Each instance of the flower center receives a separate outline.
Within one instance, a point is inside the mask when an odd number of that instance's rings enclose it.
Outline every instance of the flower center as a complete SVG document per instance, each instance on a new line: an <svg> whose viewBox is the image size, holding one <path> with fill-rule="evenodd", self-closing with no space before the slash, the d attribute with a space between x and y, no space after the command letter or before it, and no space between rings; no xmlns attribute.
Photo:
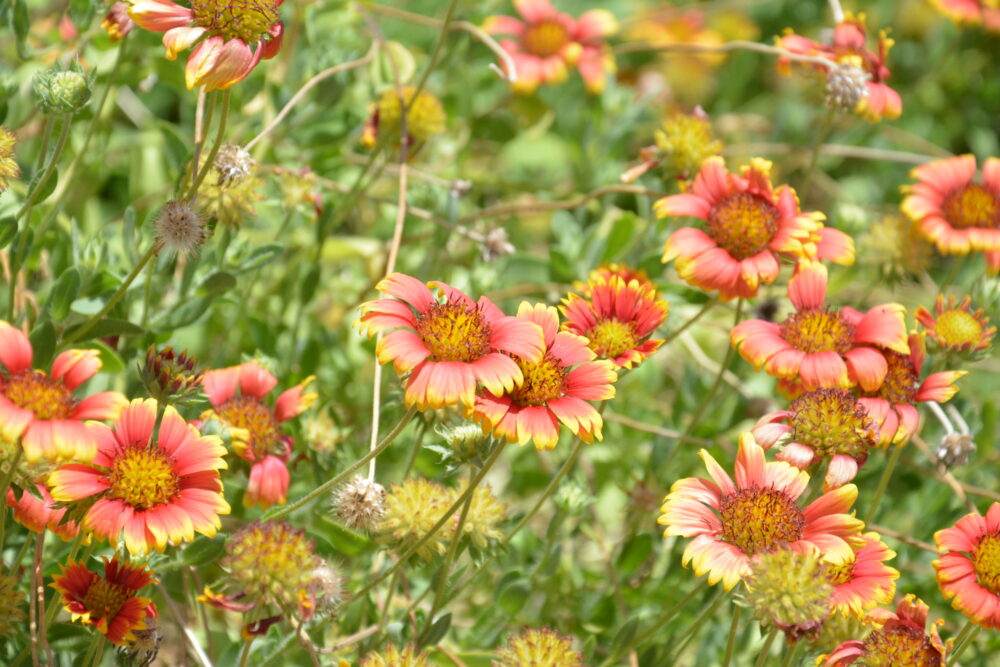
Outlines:
<svg viewBox="0 0 1000 667"><path fill-rule="evenodd" d="M36 419L46 420L51 419L65 419L70 416L74 403L70 390L63 385L61 381L54 381L41 371L35 370L24 370L6 378L0 391L3 395L17 406L32 411Z"/></svg>
<svg viewBox="0 0 1000 667"><path fill-rule="evenodd" d="M635 333L635 324L631 322L622 322L616 319L608 319L599 321L590 329L585 334L589 341L589 346L599 358L614 359L626 351L634 349L638 346L639 340Z"/></svg>
<svg viewBox="0 0 1000 667"><path fill-rule="evenodd" d="M124 603L130 596L124 587L110 582L105 579L97 579L88 588L82 602L89 612L92 619L113 619L118 613Z"/></svg>
<svg viewBox="0 0 1000 667"><path fill-rule="evenodd" d="M828 563L825 564L825 577L830 584L836 586L846 583L853 577L856 560L852 559L836 565Z"/></svg>
<svg viewBox="0 0 1000 667"><path fill-rule="evenodd" d="M457 302L433 303L425 313L419 313L417 317L416 332L431 353L431 360L436 361L458 361L470 363L490 353L492 332L481 311L475 306Z"/></svg>
<svg viewBox="0 0 1000 667"><path fill-rule="evenodd" d="M740 260L751 257L765 250L778 231L780 215L778 210L761 196L748 193L740 193L730 196L713 206L708 215L707 225L709 235L734 258Z"/></svg>
<svg viewBox="0 0 1000 667"><path fill-rule="evenodd" d="M268 29L278 21L279 16L274 0L193 0L191 8L194 15L194 24L222 37L226 40L239 39L249 45L258 41L268 34Z"/></svg>
<svg viewBox="0 0 1000 667"><path fill-rule="evenodd" d="M882 351L887 363L888 369L886 377L876 394L877 397L885 399L895 404L915 404L914 398L919 386L919 377L910 360L909 356L889 350Z"/></svg>
<svg viewBox="0 0 1000 667"><path fill-rule="evenodd" d="M530 27L522 36L522 43L526 51L535 56L546 57L557 54L569 41L569 33L561 23L550 21L543 21Z"/></svg>
<svg viewBox="0 0 1000 667"><path fill-rule="evenodd" d="M224 404L216 411L219 418L233 428L245 429L249 435L248 448L254 461L259 460L269 453L279 453L283 450L271 451L275 446L281 443L281 435L273 411L254 396L239 396L231 399Z"/></svg>
<svg viewBox="0 0 1000 667"><path fill-rule="evenodd" d="M554 357L547 355L538 363L531 363L515 357L516 362L521 370L524 377L523 383L511 393L512 401L521 406L533 406L546 405L548 401L561 397L565 392L565 381L567 372Z"/></svg>
<svg viewBox="0 0 1000 667"><path fill-rule="evenodd" d="M873 633L864 641L864 652L858 664L868 667L897 667L901 665L912 665L922 667L935 667L943 664L940 655L922 629L895 623Z"/></svg>
<svg viewBox="0 0 1000 667"><path fill-rule="evenodd" d="M747 555L774 549L783 544L795 542L801 538L804 521L803 513L794 501L787 495L774 489L753 487L742 489L722 500L719 512L722 525L722 539L736 546Z"/></svg>
<svg viewBox="0 0 1000 667"><path fill-rule="evenodd" d="M984 536L973 553L973 564L980 584L987 588L994 593L1000 593L1000 534L995 533Z"/></svg>
<svg viewBox="0 0 1000 667"><path fill-rule="evenodd" d="M854 333L854 327L836 311L823 308L811 308L792 314L782 325L782 337L795 348L809 354L813 354L825 351L834 351L842 355L851 350Z"/></svg>
<svg viewBox="0 0 1000 667"><path fill-rule="evenodd" d="M120 449L114 459L110 475L109 495L123 500L132 507L141 510L146 510L171 501L179 491L178 477L174 470L173 462L168 456L143 444L137 444Z"/></svg>
<svg viewBox="0 0 1000 667"><path fill-rule="evenodd" d="M980 342L984 329L983 324L971 314L964 310L956 309L943 312L937 318L934 331L942 342L947 345L957 347L965 345L974 345Z"/></svg>
<svg viewBox="0 0 1000 667"><path fill-rule="evenodd" d="M980 184L968 184L949 193L944 199L942 209L945 219L958 229L962 229L974 227L985 228L1000 228L1000 203L996 194Z"/></svg>
<svg viewBox="0 0 1000 667"><path fill-rule="evenodd" d="M822 389L808 392L793 401L789 409L794 414L787 420L792 429L792 440L813 448L817 456L824 457L840 454L852 457L860 463L867 459L868 449L876 444L878 437L877 427L863 406L856 401L852 393L841 389Z"/></svg>

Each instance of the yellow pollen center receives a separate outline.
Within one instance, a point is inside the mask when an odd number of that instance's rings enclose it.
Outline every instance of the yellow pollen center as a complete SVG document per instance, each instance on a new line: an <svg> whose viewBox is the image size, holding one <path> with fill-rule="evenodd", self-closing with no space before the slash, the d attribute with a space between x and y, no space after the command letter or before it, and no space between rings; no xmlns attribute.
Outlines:
<svg viewBox="0 0 1000 667"><path fill-rule="evenodd" d="M779 229L780 214L778 210L761 196L748 193L740 193L730 196L713 206L708 215L707 224L708 234L735 259L742 260L753 256L765 250Z"/></svg>
<svg viewBox="0 0 1000 667"><path fill-rule="evenodd" d="M963 309L946 310L937 317L934 330L940 341L946 345L957 347L965 345L975 345L981 341L984 328L981 322L968 312Z"/></svg>
<svg viewBox="0 0 1000 667"><path fill-rule="evenodd" d="M783 544L795 542L801 538L804 521L803 513L794 501L786 494L771 488L754 488L741 489L722 500L719 511L722 528L721 538L739 548L743 553L750 555L775 549Z"/></svg>
<svg viewBox="0 0 1000 667"><path fill-rule="evenodd" d="M825 575L828 582L833 586L844 584L850 580L854 572L855 560L852 559L836 565L827 563L825 570Z"/></svg>
<svg viewBox="0 0 1000 667"><path fill-rule="evenodd" d="M36 419L65 419L70 416L74 403L70 390L63 385L61 381L54 381L41 371L33 370L23 370L5 379L0 390L4 396L17 406L32 411Z"/></svg>
<svg viewBox="0 0 1000 667"><path fill-rule="evenodd" d="M936 667L943 664L940 655L922 629L895 622L871 634L864 642L864 651L859 660L855 663L867 667L898 667L904 665L910 665L922 667Z"/></svg>
<svg viewBox="0 0 1000 667"><path fill-rule="evenodd" d="M1000 228L1000 199L997 194L978 184L969 184L953 191L945 197L942 206L942 210L945 219L958 229L964 229L973 227L986 228Z"/></svg>
<svg viewBox="0 0 1000 667"><path fill-rule="evenodd" d="M146 510L171 501L179 491L178 477L174 470L173 461L161 452L151 449L144 443L126 447L119 452L115 458L111 469L109 494L113 497L121 499L134 508L141 510Z"/></svg>
<svg viewBox="0 0 1000 667"><path fill-rule="evenodd" d="M476 306L457 302L433 303L425 313L417 314L416 332L430 352L432 361L458 361L470 363L490 353L492 332L482 313Z"/></svg>
<svg viewBox="0 0 1000 667"><path fill-rule="evenodd" d="M626 351L634 349L638 346L639 340L635 333L635 324L631 322L622 322L616 319L599 320L585 335L589 340L588 346L594 351L597 356L606 359L614 359Z"/></svg>
<svg viewBox="0 0 1000 667"><path fill-rule="evenodd" d="M566 369L562 367L554 357L547 355L538 363L531 363L519 358L514 358L524 377L523 383L511 393L512 401L521 406L533 406L546 405L548 401L561 397L565 394Z"/></svg>
<svg viewBox="0 0 1000 667"><path fill-rule="evenodd" d="M522 35L522 44L527 52L540 57L548 57L556 54L569 42L569 35L565 27L558 22L545 21L532 26Z"/></svg>
<svg viewBox="0 0 1000 667"><path fill-rule="evenodd" d="M805 393L794 401L788 409L793 413L787 424L792 427L791 439L814 449L818 457L827 457L839 454L849 456L860 462L867 460L869 447L876 445L878 434L874 422L868 416L867 410L857 402L851 392L838 389L822 389Z"/></svg>
<svg viewBox="0 0 1000 667"><path fill-rule="evenodd" d="M991 534L984 537L975 549L973 556L973 564L980 584L994 593L1000 593L1000 534Z"/></svg>
<svg viewBox="0 0 1000 667"><path fill-rule="evenodd" d="M193 0L191 8L194 15L194 25L207 29L211 34L222 36L224 40L239 39L250 46L264 38L271 26L278 21L279 15L274 0Z"/></svg>
<svg viewBox="0 0 1000 667"><path fill-rule="evenodd" d="M245 429L249 435L248 447L253 456L253 460L259 460L270 453L282 453L281 440L281 434L272 410L255 397L251 396L239 396L231 399L221 406L217 411L219 418L233 428Z"/></svg>
<svg viewBox="0 0 1000 667"><path fill-rule="evenodd" d="M851 350L854 333L854 327L837 312L822 308L812 308L793 313L782 325L782 337L795 348L809 354L813 354L825 351L834 351L842 355Z"/></svg>
<svg viewBox="0 0 1000 667"><path fill-rule="evenodd" d="M883 383L875 394L877 397L885 399L894 404L914 404L917 391L919 387L919 377L910 360L909 356L889 350L884 350L883 355L887 361L888 371Z"/></svg>
<svg viewBox="0 0 1000 667"><path fill-rule="evenodd" d="M126 589L119 585L111 583L105 579L98 579L90 585L82 601L84 605L89 612L92 619L106 618L111 619L117 615L125 601L130 597Z"/></svg>

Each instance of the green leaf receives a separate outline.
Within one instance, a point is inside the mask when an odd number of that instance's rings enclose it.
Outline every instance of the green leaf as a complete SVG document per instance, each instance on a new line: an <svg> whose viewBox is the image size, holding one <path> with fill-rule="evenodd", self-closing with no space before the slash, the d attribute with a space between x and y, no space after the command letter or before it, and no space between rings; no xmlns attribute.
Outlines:
<svg viewBox="0 0 1000 667"><path fill-rule="evenodd" d="M8 216L0 219L0 250L11 243L17 233L17 224L14 216Z"/></svg>
<svg viewBox="0 0 1000 667"><path fill-rule="evenodd" d="M629 648L632 641L636 634L638 626L638 617L632 616L620 627L612 642L611 647L614 652L621 652Z"/></svg>
<svg viewBox="0 0 1000 667"><path fill-rule="evenodd" d="M62 273L52 289L48 301L51 317L56 321L61 321L69 315L71 307L79 294L81 283L80 273L77 267L71 266Z"/></svg>
<svg viewBox="0 0 1000 667"><path fill-rule="evenodd" d="M55 350L56 342L56 335L54 327L50 319L36 325L29 335L29 339L31 343L34 354L33 359L36 366L47 366Z"/></svg>
<svg viewBox="0 0 1000 667"><path fill-rule="evenodd" d="M652 552L654 547L654 541L652 535L645 533L636 536L626 544L616 561L616 568L621 576L627 576L634 572L639 565L646 561Z"/></svg>
<svg viewBox="0 0 1000 667"><path fill-rule="evenodd" d="M497 599L497 605L498 609L509 616L513 616L521 610L527 601L527 599L531 592L531 587L530 582L526 579L519 579L508 586L501 592Z"/></svg>
<svg viewBox="0 0 1000 667"><path fill-rule="evenodd" d="M226 541L224 537L208 538L201 536L185 548L181 554L181 561L184 566L196 566L211 562L217 559L224 551Z"/></svg>
<svg viewBox="0 0 1000 667"><path fill-rule="evenodd" d="M140 335L145 333L145 329L126 320L110 318L104 318L91 328L80 340L89 340L118 335ZM72 336L83 324L69 328L65 333L66 336Z"/></svg>
<svg viewBox="0 0 1000 667"><path fill-rule="evenodd" d="M311 269L302 282L300 288L301 303L309 303L314 296L319 283L320 275L320 269L318 265Z"/></svg>
<svg viewBox="0 0 1000 667"><path fill-rule="evenodd" d="M19 54L22 59L28 59L24 49L26 40L30 27L30 18L25 0L14 0L13 7L13 12L11 18L12 25L17 41L17 46Z"/></svg>
<svg viewBox="0 0 1000 667"><path fill-rule="evenodd" d="M351 530L323 515L313 525L313 532L325 539L338 553L348 556L355 556L374 546L371 540L361 534Z"/></svg>
<svg viewBox="0 0 1000 667"><path fill-rule="evenodd" d="M173 331L189 325L193 323L197 320L207 311L212 299L208 297L195 297L179 305L167 314L167 315L156 327L156 331L164 333Z"/></svg>
<svg viewBox="0 0 1000 667"><path fill-rule="evenodd" d="M450 612L444 614L436 619L432 625L428 630L425 637L421 641L422 646L433 646L440 642L447 633L451 625L452 614Z"/></svg>
<svg viewBox="0 0 1000 667"><path fill-rule="evenodd" d="M202 282L199 289L205 296L214 297L225 293L236 287L237 283L235 276L226 272L216 272L211 275Z"/></svg>
<svg viewBox="0 0 1000 667"><path fill-rule="evenodd" d="M270 243L255 248L239 267L236 273L241 273L261 268L277 259L283 248L282 244L274 243Z"/></svg>

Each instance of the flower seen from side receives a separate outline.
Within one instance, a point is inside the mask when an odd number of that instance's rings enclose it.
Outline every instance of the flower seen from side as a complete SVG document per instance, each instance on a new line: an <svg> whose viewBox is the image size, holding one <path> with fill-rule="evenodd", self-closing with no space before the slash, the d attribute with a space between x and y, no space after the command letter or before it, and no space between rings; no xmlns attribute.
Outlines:
<svg viewBox="0 0 1000 667"><path fill-rule="evenodd" d="M202 420L217 419L228 427L234 453L251 464L248 487L244 497L244 505L250 507L257 505L265 508L286 502L290 478L287 465L294 442L291 437L281 432L281 424L305 411L318 398L317 394L305 391L313 376L280 394L272 407L263 400L277 384L277 379L255 360L240 365L206 372L203 379L204 389L213 408L202 414Z"/></svg>
<svg viewBox="0 0 1000 667"><path fill-rule="evenodd" d="M388 297L364 303L357 325L371 336L379 332L385 332L375 348L380 364L392 362L397 373L406 376L404 401L407 407L418 406L421 410L441 408L461 403L466 408L473 407L477 388L480 384L495 395L502 395L520 386L525 378L513 355L527 363L541 363L545 352L545 341L539 326L520 318L506 316L485 296L476 302L462 292L443 283L430 283L430 287L412 277L395 272L378 284L377 289Z"/></svg>
<svg viewBox="0 0 1000 667"><path fill-rule="evenodd" d="M261 60L273 58L282 46L283 24L279 19L279 10L283 0L191 0L191 7L185 7L168 0L132 0L129 13L136 24L145 29L164 33L163 40L167 59L175 60L180 52L195 46L187 61L185 80L188 89L203 86L206 91L225 89L245 79Z"/></svg>
<svg viewBox="0 0 1000 667"><path fill-rule="evenodd" d="M914 313L915 319L926 329L926 335L934 341L940 349L959 352L979 352L989 349L997 330L995 326L989 326L989 319L982 308L972 311L970 296L965 296L958 304L954 295L949 295L946 303L944 295L938 295L935 302L933 314L921 305Z"/></svg>
<svg viewBox="0 0 1000 667"><path fill-rule="evenodd" d="M781 257L796 259L826 259L849 265L854 259L854 243L846 234L823 226L824 216L818 212L800 212L796 193L786 185L774 190L770 177L771 162L756 157L737 174L728 172L723 157L711 157L703 163L689 191L660 199L653 206L658 217L691 217L704 221L703 228L683 227L673 232L666 242L662 259L664 263L673 261L680 277L693 286L709 291L718 291L722 299L756 296L760 284L772 284L779 274Z"/></svg>
<svg viewBox="0 0 1000 667"><path fill-rule="evenodd" d="M114 544L121 538L132 555L143 555L155 550L162 553L168 543L174 546L194 540L196 532L212 538L221 526L219 515L229 513L230 507L223 497L219 470L227 467L223 458L226 449L215 436L202 436L171 407L166 407L155 441L153 435L157 414L156 401L136 399L126 407L112 428L99 424L89 425L97 441L97 453L90 464L65 464L50 474L48 482L53 500L63 503L87 500L90 504L81 522L84 531Z"/></svg>
<svg viewBox="0 0 1000 667"><path fill-rule="evenodd" d="M764 452L749 433L743 433L735 466L735 477L730 477L706 450L699 451L711 479L685 478L675 482L663 503L658 523L667 526L664 535L692 538L685 549L682 561L684 567L691 563L696 577L707 573L710 586L720 582L726 590L731 590L747 575L753 556L784 546L794 550L817 548L825 558L849 559L864 524L848 513L857 496L857 487L850 483L826 493L804 508L798 502L808 484L810 475L783 461L766 462Z"/></svg>
<svg viewBox="0 0 1000 667"><path fill-rule="evenodd" d="M1000 33L1000 5L991 0L932 0L932 5L956 23L966 25L981 25L986 31Z"/></svg>
<svg viewBox="0 0 1000 667"><path fill-rule="evenodd" d="M888 371L887 359L874 345L903 354L909 354L902 306L898 304L883 304L863 313L849 307L837 309L826 306L827 272L825 266L816 262L800 262L788 286L788 295L796 310L780 324L762 320L747 320L738 324L731 332L731 340L745 360L778 379L800 380L804 390L823 388L848 388L857 382L864 390L873 391L880 387Z"/></svg>
<svg viewBox="0 0 1000 667"><path fill-rule="evenodd" d="M509 638L506 646L499 648L496 652L496 659L492 661L492 667L522 667L528 665L543 667L580 667L584 664L582 655L572 648L572 639L561 635L548 628L525 628L522 632Z"/></svg>
<svg viewBox="0 0 1000 667"><path fill-rule="evenodd" d="M988 629L1000 629L1000 503L993 503L985 516L975 513L969 514L958 520L954 526L936 532L934 538L938 549L939 557L933 564L937 572L937 580L945 599L951 600L952 606L963 613L976 624Z"/></svg>
<svg viewBox="0 0 1000 667"><path fill-rule="evenodd" d="M491 432L495 437L522 444L532 440L538 450L553 449L558 442L560 423L587 443L602 439L602 418L589 401L602 401L614 397L617 375L611 362L604 360L595 360L596 355L587 345L586 339L571 333L559 331L558 313L555 307L522 302L517 317L540 327L544 334L545 356L535 362L513 357L524 379L520 386L500 394L485 390L477 394L471 417L482 424L484 432Z"/></svg>
<svg viewBox="0 0 1000 667"><path fill-rule="evenodd" d="M117 1L110 6L102 21L101 26L108 35L112 43L120 41L135 27L135 23L129 14L129 2Z"/></svg>
<svg viewBox="0 0 1000 667"><path fill-rule="evenodd" d="M135 566L120 560L117 554L113 559L104 558L104 575L93 572L82 562L68 561L66 565L61 565L61 573L55 576L51 586L61 594L65 609L71 614L72 620L91 626L115 645L124 646L135 639L135 632L146 629L146 618L156 614L151 599L136 595L142 588L156 581L153 573L142 566Z"/></svg>
<svg viewBox="0 0 1000 667"><path fill-rule="evenodd" d="M586 298L570 293L559 307L566 319L562 326L563 330L587 339L587 345L599 358L611 361L615 367L629 369L642 363L658 350L664 341L651 338L652 334L667 318L669 307L649 281L633 278L626 282L622 276L612 275L608 279L592 277L585 289Z"/></svg>
<svg viewBox="0 0 1000 667"><path fill-rule="evenodd" d="M0 435L6 442L21 442L25 460L30 464L44 460L53 463L64 461L90 461L95 455L97 444L93 434L84 424L84 420L114 419L128 401L122 394L110 391L95 393L81 400L72 393L102 367L98 351L72 349L60 353L53 362L49 373L32 368L34 350L27 336L6 322L0 321L0 361L5 369L0 372Z"/></svg>
<svg viewBox="0 0 1000 667"><path fill-rule="evenodd" d="M884 564L896 556L895 552L887 548L882 542L877 532L867 532L862 535L863 546L854 545L853 552L848 559L826 556L826 568L824 575L833 588L830 598L830 605L833 610L845 616L852 615L859 617L879 605L892 603L896 588L895 580L899 578L899 571Z"/></svg>
<svg viewBox="0 0 1000 667"><path fill-rule="evenodd" d="M70 542L79 534L79 526L77 521L73 520L63 521L67 511L65 507L57 508L48 490L45 485L35 483L37 495L26 489L21 491L19 498L13 488L7 488L6 499L7 505L13 509L13 519L33 532L42 533L47 530L57 535L64 541Z"/></svg>
<svg viewBox="0 0 1000 667"><path fill-rule="evenodd" d="M614 70L614 60L603 39L616 32L619 26L613 15L605 9L592 9L575 19L553 7L549 0L514 0L514 6L520 17L490 16L482 26L487 33L510 36L500 40L501 47L512 57L516 70L516 79L511 82L512 88L518 93L533 93L541 84L557 84L567 79L569 68L577 68L589 92L597 93L603 90L607 72Z"/></svg>

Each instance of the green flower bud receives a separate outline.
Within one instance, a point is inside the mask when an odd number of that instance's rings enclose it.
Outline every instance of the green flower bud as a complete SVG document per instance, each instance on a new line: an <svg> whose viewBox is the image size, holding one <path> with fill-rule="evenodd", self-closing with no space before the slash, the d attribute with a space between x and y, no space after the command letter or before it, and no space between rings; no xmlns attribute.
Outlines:
<svg viewBox="0 0 1000 667"><path fill-rule="evenodd" d="M70 114L77 113L87 104L91 96L92 78L87 75L78 63L74 63L68 70L60 70L56 68L51 68L38 73L33 80L33 88L39 105L44 113L53 115Z"/></svg>

